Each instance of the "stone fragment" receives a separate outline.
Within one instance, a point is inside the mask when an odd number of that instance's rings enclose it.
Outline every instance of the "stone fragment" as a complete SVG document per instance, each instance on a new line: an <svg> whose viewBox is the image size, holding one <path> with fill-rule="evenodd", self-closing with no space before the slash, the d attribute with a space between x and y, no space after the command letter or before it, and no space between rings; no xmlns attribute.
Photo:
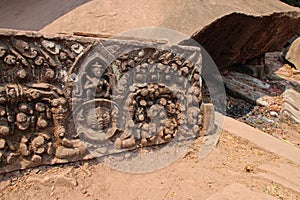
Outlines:
<svg viewBox="0 0 300 200"><path fill-rule="evenodd" d="M280 116L283 117L286 115L293 119L297 122L300 123L300 93L299 93L293 89L289 89L285 91L283 95L283 107L280 113Z"/></svg>
<svg viewBox="0 0 300 200"><path fill-rule="evenodd" d="M204 136L210 135L214 134L215 128L215 114L214 105L210 103L206 103L208 104L202 104L201 107L201 111L204 113L203 118L203 126L202 130L201 130Z"/></svg>
<svg viewBox="0 0 300 200"><path fill-rule="evenodd" d="M272 117L278 117L279 116L277 112L273 111L271 111L270 114Z"/></svg>
<svg viewBox="0 0 300 200"><path fill-rule="evenodd" d="M247 84L254 87L258 87L258 88L267 90L271 87L270 86L269 84L262 81L258 79L248 75L240 73L235 72L231 72L229 76L230 77L234 78L235 80L239 80L239 81Z"/></svg>
<svg viewBox="0 0 300 200"><path fill-rule="evenodd" d="M286 53L285 58L292 66L299 70L300 70L300 32L299 34L293 42L289 45Z"/></svg>
<svg viewBox="0 0 300 200"><path fill-rule="evenodd" d="M254 16L238 13L232 13L221 18L195 33L192 37L194 39L208 52L220 70L221 69L225 69L234 64L241 63L247 64L251 59L258 58L262 58L258 64L263 66L263 58L266 53L276 51L284 46L288 40L300 32L300 14L295 12L296 13L275 13L268 16Z"/></svg>
<svg viewBox="0 0 300 200"><path fill-rule="evenodd" d="M0 149L4 149L6 142L4 139L0 139Z"/></svg>
<svg viewBox="0 0 300 200"><path fill-rule="evenodd" d="M223 77L223 80L225 85L227 89L232 95L245 100L254 104L265 106L269 106L268 102L263 99L268 96L267 94L262 92L262 90L258 91L252 86L246 84L241 81L233 79L232 77Z"/></svg>

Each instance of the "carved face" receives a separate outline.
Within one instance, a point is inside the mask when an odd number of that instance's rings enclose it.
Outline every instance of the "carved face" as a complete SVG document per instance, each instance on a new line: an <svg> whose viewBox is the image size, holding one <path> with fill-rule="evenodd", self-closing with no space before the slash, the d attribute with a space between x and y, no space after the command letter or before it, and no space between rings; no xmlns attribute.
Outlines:
<svg viewBox="0 0 300 200"><path fill-rule="evenodd" d="M153 107L152 105L148 111L148 115L152 118L154 119L156 117L160 116L160 113L164 113L165 111L164 107L159 105L153 105Z"/></svg>
<svg viewBox="0 0 300 200"><path fill-rule="evenodd" d="M10 89L8 93L9 97L13 99L17 97L17 93L15 89L11 88L13 89Z"/></svg>
<svg viewBox="0 0 300 200"><path fill-rule="evenodd" d="M41 95L41 93L37 90L33 90L30 92L30 96L34 99L36 99L40 97Z"/></svg>
<svg viewBox="0 0 300 200"><path fill-rule="evenodd" d="M30 124L30 119L26 114L21 112L22 113L18 113L16 117L16 122L17 120L16 126L17 124L18 129L23 130L25 130L29 128Z"/></svg>
<svg viewBox="0 0 300 200"><path fill-rule="evenodd" d="M18 113L16 117L17 122L18 122L22 123L27 121L28 117L26 114L21 112L22 113Z"/></svg>
<svg viewBox="0 0 300 200"><path fill-rule="evenodd" d="M189 108L187 112L188 122L189 125L197 125L198 119L200 112L199 108L195 107L190 107L192 108Z"/></svg>
<svg viewBox="0 0 300 200"><path fill-rule="evenodd" d="M99 127L100 129L104 129L108 127L110 123L111 119L111 116L109 111L100 107L98 108L97 109L97 115Z"/></svg>
<svg viewBox="0 0 300 200"><path fill-rule="evenodd" d="M20 112L29 113L31 112L31 108L29 104L25 103L21 103L19 106L19 110Z"/></svg>
<svg viewBox="0 0 300 200"><path fill-rule="evenodd" d="M96 62L93 64L92 65L91 71L94 77L100 78L103 74L103 67L100 63L99 65L99 62Z"/></svg>
<svg viewBox="0 0 300 200"><path fill-rule="evenodd" d="M7 64L12 65L16 63L16 58L14 56L10 55L9 55L5 57L4 60Z"/></svg>
<svg viewBox="0 0 300 200"><path fill-rule="evenodd" d="M90 110L87 115L86 121L89 128L93 129L94 130L102 130L108 127L111 121L111 115L109 111L109 110L106 109L101 107L98 107L98 108Z"/></svg>
<svg viewBox="0 0 300 200"><path fill-rule="evenodd" d="M95 77L101 77L101 68L99 67L94 67L93 66L92 71Z"/></svg>
<svg viewBox="0 0 300 200"><path fill-rule="evenodd" d="M40 112L44 112L46 108L46 107L44 103L37 102L39 103L36 103L35 107L36 111Z"/></svg>

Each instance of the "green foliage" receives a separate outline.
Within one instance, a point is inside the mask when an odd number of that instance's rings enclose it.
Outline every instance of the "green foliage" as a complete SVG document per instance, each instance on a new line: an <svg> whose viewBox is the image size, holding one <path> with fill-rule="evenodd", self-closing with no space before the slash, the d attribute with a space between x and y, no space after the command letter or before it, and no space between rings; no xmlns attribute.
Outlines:
<svg viewBox="0 0 300 200"><path fill-rule="evenodd" d="M300 7L300 0L281 0L281 1L286 3L292 6L295 6Z"/></svg>

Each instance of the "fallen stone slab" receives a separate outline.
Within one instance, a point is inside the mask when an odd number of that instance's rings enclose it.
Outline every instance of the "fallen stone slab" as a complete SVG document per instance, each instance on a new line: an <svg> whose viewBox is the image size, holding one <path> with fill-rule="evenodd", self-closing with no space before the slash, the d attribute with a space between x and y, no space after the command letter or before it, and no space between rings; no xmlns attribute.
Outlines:
<svg viewBox="0 0 300 200"><path fill-rule="evenodd" d="M269 84L262 81L258 79L248 75L240 73L232 72L231 71L230 76L231 76L248 85L252 86L256 88L267 90L271 87L270 86Z"/></svg>
<svg viewBox="0 0 300 200"><path fill-rule="evenodd" d="M254 16L238 13L233 13L225 16L215 21L209 25L195 33L192 38L194 39L206 49L217 65L220 70L236 64L253 64L264 65L264 56L266 52L280 51L289 40L298 33L300 32L300 14L297 12L287 12L285 13L275 13L268 16Z"/></svg>
<svg viewBox="0 0 300 200"><path fill-rule="evenodd" d="M85 159L98 158L112 156L113 166L118 166L121 171L120 160L126 160L126 170L130 170L134 165L134 170L149 171L162 167L182 156L188 143L200 136L205 119L201 107L201 92L202 86L199 79L202 65L200 48L166 44L153 41L113 38L79 37L63 35L43 35L33 32L25 32L10 30L0 30L0 173L42 165L64 163ZM129 153L135 150L143 148L151 152L151 160L145 153L141 159L138 152ZM204 129L210 131L209 126ZM170 157L169 151L173 153Z"/></svg>
<svg viewBox="0 0 300 200"><path fill-rule="evenodd" d="M282 117L287 116L291 118L297 122L300 123L300 93L293 89L287 89L283 94L283 106L281 111L281 115Z"/></svg>
<svg viewBox="0 0 300 200"><path fill-rule="evenodd" d="M270 86L270 85L261 81L260 80L245 74L237 73L231 73L228 75L223 77L224 84L229 93L236 97L244 99L251 103L263 106L269 106L268 102L263 99L268 98L268 96L266 91Z"/></svg>

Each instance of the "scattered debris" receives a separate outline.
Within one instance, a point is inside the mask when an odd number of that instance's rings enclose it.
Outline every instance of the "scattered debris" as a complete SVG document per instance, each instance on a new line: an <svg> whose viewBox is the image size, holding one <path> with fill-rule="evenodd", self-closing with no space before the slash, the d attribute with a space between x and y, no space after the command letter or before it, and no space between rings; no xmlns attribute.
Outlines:
<svg viewBox="0 0 300 200"><path fill-rule="evenodd" d="M228 71L222 76L227 90L226 114L229 116L267 133L282 140L286 141L300 148L300 110L300 74L298 70L292 68L290 65L281 63L279 59L281 52L272 52L265 55L265 76L259 80L243 70ZM204 86L203 96L206 97L205 88Z"/></svg>
<svg viewBox="0 0 300 200"><path fill-rule="evenodd" d="M253 167L248 165L246 166L245 167L245 171L249 173L254 171Z"/></svg>

